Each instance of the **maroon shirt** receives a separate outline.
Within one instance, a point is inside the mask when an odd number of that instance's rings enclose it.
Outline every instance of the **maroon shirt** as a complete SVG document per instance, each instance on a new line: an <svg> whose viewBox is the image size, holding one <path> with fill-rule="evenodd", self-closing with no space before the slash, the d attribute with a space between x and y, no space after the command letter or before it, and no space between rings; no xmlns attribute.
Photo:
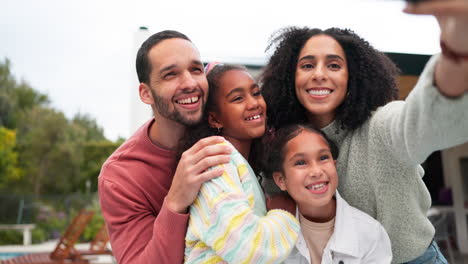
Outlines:
<svg viewBox="0 0 468 264"><path fill-rule="evenodd" d="M102 211L109 233L114 256L120 264L130 263L135 264L152 263L182 263L184 258L185 237L189 215L172 212L165 206L164 199L170 187L177 164L174 152L159 147L152 143L148 135L150 126L154 123L154 119L149 121L112 154L104 164L98 179L99 194Z"/></svg>

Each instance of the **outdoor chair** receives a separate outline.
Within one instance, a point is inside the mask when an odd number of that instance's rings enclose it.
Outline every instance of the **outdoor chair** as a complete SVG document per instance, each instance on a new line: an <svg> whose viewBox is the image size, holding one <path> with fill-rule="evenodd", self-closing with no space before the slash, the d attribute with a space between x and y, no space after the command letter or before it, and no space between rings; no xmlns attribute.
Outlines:
<svg viewBox="0 0 468 264"><path fill-rule="evenodd" d="M68 227L65 232L61 237L54 251L50 253L34 253L21 256L6 260L0 261L0 264L65 264L70 263L87 264L90 262L80 256L82 255L74 255L74 258L71 258L71 252L74 251L74 246L77 241L94 215L94 211L81 210Z"/></svg>
<svg viewBox="0 0 468 264"><path fill-rule="evenodd" d="M76 250L74 247L70 252L70 258L73 259L79 259L83 256L96 255L112 255L112 251L106 247L109 241L109 237L107 231L106 225L104 223L102 226L96 234L94 238L91 242L90 244L90 248L87 250Z"/></svg>

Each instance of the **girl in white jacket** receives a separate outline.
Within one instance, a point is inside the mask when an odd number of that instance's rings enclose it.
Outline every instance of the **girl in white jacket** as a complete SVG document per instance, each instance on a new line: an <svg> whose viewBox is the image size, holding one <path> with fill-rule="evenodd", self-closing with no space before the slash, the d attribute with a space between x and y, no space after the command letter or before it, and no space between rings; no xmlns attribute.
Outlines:
<svg viewBox="0 0 468 264"><path fill-rule="evenodd" d="M273 136L266 154L266 163L269 167L264 169L265 177L272 177L277 186L283 191L287 192L296 203L296 215L300 222L301 232L295 248L285 263L378 263L390 263L392 258L391 245L388 235L380 223L365 213L349 205L337 192L338 177L335 165L338 154L338 150L332 141L327 138L324 133L307 125L292 125L279 129Z"/></svg>

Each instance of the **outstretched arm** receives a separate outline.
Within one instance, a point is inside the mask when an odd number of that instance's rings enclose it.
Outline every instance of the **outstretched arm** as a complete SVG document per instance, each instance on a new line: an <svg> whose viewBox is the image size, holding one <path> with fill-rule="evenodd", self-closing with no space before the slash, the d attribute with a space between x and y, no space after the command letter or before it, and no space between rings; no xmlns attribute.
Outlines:
<svg viewBox="0 0 468 264"><path fill-rule="evenodd" d="M435 70L434 76L436 86L442 94L448 97L457 97L468 92L468 0L432 0L430 1L425 1L415 4L408 4L404 11L413 14L425 14L434 15L437 19L439 23L441 31L441 43L443 56L441 56Z"/></svg>
<svg viewBox="0 0 468 264"><path fill-rule="evenodd" d="M466 110L468 105L468 0L429 0L414 4L408 4L404 11L413 14L432 14L438 19L441 30L441 40L451 51L436 55L428 62L415 87L406 98L405 102L392 102L386 105L376 112L371 119L371 126L376 137L387 146L389 150L393 150L393 155L399 158L401 162L412 165L421 164L432 152L462 144L468 141L468 136L466 132L468 128L468 114ZM459 59L450 55L453 51L458 55Z"/></svg>

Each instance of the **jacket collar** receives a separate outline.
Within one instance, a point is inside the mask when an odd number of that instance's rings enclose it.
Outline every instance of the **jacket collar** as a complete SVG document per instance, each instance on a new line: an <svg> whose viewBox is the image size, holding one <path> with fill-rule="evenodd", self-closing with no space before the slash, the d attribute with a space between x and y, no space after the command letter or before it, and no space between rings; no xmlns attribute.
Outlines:
<svg viewBox="0 0 468 264"><path fill-rule="evenodd" d="M328 245L329 245L331 251L340 253L348 255L355 257L360 257L359 242L359 233L357 229L357 225L354 223L355 219L353 216L351 207L340 195L337 190L335 194L337 204L336 208L335 229L333 234Z"/></svg>
<svg viewBox="0 0 468 264"><path fill-rule="evenodd" d="M359 237L358 231L355 222L350 205L339 195L338 191L336 191L335 196L337 205L336 208L335 224L333 233L324 251L324 257L331 259L333 254L336 253L348 255L352 257L362 257L360 252ZM310 262L310 258L306 242L303 236L302 232L300 232L296 246L299 252ZM299 220L299 212L296 206L296 216Z"/></svg>

